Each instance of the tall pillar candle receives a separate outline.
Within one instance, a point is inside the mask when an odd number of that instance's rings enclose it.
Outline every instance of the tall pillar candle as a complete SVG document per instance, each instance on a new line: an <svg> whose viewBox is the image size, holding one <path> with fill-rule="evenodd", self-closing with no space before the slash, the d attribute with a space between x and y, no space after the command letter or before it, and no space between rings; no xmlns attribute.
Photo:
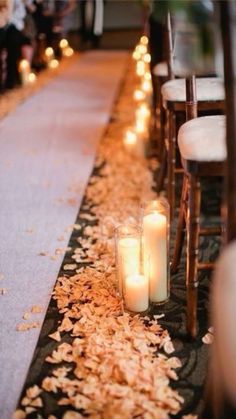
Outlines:
<svg viewBox="0 0 236 419"><path fill-rule="evenodd" d="M157 206L161 203L154 205L152 211L144 213L142 222L143 224L143 242L144 262L146 273L149 269L149 285L150 301L153 303L160 303L166 301L169 296L169 253L168 255L169 239L168 214L154 209Z"/></svg>

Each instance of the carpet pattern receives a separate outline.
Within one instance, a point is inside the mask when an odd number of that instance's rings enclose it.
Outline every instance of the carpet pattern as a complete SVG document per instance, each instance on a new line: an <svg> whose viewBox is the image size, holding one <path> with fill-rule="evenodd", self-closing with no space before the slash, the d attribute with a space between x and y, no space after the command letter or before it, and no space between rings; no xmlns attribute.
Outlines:
<svg viewBox="0 0 236 419"><path fill-rule="evenodd" d="M164 318L159 321L170 332L175 348L175 355L181 359L183 365L178 371L179 380L172 384L185 399L183 409L177 417L181 418L185 414L198 414L202 411L203 401L204 383L207 371L207 363L209 348L202 341L202 337L206 334L208 327L207 315L209 287L209 274L201 274L199 293L198 315L199 323L199 333L196 340L191 342L186 335L185 324L186 319L185 314L186 299L185 294L185 260L183 256L178 273L171 277L171 296L169 301L166 305L155 309L152 314L165 314ZM57 345L47 336L55 331L61 318L56 307L55 301L51 299L36 349L22 393L23 397L27 388L35 384L40 385L44 377L50 374L51 366L45 363L45 359ZM214 189L205 182L203 186L207 198L204 202L203 211L206 217L213 209L214 219L218 217L216 208L219 204L220 188L220 181L216 181ZM56 405L60 395L43 392L42 396L44 408L38 411L45 418L52 413L57 418L62 418L67 407ZM80 217L82 213L89 213L88 202L84 199L76 220L82 227L81 231L74 230L69 243L69 247L74 248L79 245L77 239L83 235L83 229L91 223ZM219 241L215 239L204 239L201 245L202 258L215 260L219 248ZM123 123L122 112L118 113L115 106L106 134L116 131L116 127ZM72 271L68 272L63 269L63 265L73 263L73 259L71 259L72 251L68 251L65 256L59 275L73 276L76 272ZM173 250L176 219L172 229L171 250ZM64 334L61 342L70 342L69 334ZM95 168L92 174L98 176L100 168ZM36 418L35 413L26 415L30 418ZM92 225L97 222L93 220Z"/></svg>

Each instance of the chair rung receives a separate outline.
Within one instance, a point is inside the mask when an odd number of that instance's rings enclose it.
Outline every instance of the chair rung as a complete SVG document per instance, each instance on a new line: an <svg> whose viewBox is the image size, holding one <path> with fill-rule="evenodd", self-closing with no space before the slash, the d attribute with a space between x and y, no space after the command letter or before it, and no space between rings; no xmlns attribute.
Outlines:
<svg viewBox="0 0 236 419"><path fill-rule="evenodd" d="M221 235L222 231L221 227L220 226L218 227L201 227L200 230L200 235L202 236L217 235Z"/></svg>
<svg viewBox="0 0 236 419"><path fill-rule="evenodd" d="M176 174L179 174L184 173L184 170L181 168L176 168L175 171Z"/></svg>
<svg viewBox="0 0 236 419"><path fill-rule="evenodd" d="M210 270L214 269L215 264L212 262L208 262L204 263L198 263L197 268L199 270Z"/></svg>

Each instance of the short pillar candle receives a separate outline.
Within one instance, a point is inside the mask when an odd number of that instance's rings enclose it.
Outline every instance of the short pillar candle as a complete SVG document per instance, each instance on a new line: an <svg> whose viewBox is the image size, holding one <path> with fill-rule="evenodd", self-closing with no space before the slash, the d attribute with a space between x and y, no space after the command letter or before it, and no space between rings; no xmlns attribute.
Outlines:
<svg viewBox="0 0 236 419"><path fill-rule="evenodd" d="M134 313L141 313L147 311L149 304L149 286L148 279L144 274L142 267L142 254L141 249L142 235L142 231L140 226L133 224L125 224L118 227L115 232L116 244L116 265L117 279L119 294L123 301L124 309Z"/></svg>

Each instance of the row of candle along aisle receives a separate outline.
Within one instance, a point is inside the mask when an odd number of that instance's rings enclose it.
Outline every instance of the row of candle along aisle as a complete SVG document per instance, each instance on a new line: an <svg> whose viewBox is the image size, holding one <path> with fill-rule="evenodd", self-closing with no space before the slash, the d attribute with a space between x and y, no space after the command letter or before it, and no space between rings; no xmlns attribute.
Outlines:
<svg viewBox="0 0 236 419"><path fill-rule="evenodd" d="M117 281L119 294L123 301L124 309L132 313L147 313L151 305L161 304L167 301L169 297L169 203L163 197L156 200L144 203L140 209L140 220L139 224L125 224L118 226L115 232L116 252L116 265ZM149 138L149 130L151 114L151 103L152 93L151 76L149 66L151 58L148 49L148 37L142 36L133 53L133 58L136 62L136 74L139 81L139 85L134 92L133 96L136 106L134 117L134 126L127 129L124 135L123 144L126 152L134 156L144 158L146 148Z"/></svg>
<svg viewBox="0 0 236 419"><path fill-rule="evenodd" d="M25 59L22 59L19 64L19 71L21 79L22 85L26 85L31 84L35 82L37 78L36 74L31 70L31 66L29 61ZM44 58L48 68L53 70L59 67L59 62L55 57L55 53L52 47L47 47L45 50L44 54ZM65 39L61 39L59 46L61 51L61 55L64 57L70 57L74 54L74 50L70 47L68 41Z"/></svg>
<svg viewBox="0 0 236 419"><path fill-rule="evenodd" d="M133 57L136 62L136 74L139 80L139 85L135 90L133 96L136 106L134 126L128 128L124 135L123 143L127 152L133 155L137 155L141 157L145 157L145 152L149 136L149 130L151 114L151 96L152 92L151 77L149 66L151 58L148 52L148 39L146 36L142 36L139 43L136 47L133 53Z"/></svg>

